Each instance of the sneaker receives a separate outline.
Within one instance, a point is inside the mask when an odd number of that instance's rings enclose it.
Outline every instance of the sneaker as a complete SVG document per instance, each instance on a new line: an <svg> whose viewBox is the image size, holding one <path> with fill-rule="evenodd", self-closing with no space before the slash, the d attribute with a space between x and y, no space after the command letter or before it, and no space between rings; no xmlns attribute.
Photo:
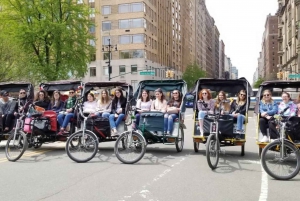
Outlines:
<svg viewBox="0 0 300 201"><path fill-rule="evenodd" d="M111 130L111 137L114 137L118 136L118 133L116 129L115 128Z"/></svg>
<svg viewBox="0 0 300 201"><path fill-rule="evenodd" d="M165 130L163 135L167 135L167 132Z"/></svg>
<svg viewBox="0 0 300 201"><path fill-rule="evenodd" d="M171 135L169 131L167 131L166 135L170 136Z"/></svg>
<svg viewBox="0 0 300 201"><path fill-rule="evenodd" d="M267 136L265 134L261 140L261 142L269 142L269 140Z"/></svg>

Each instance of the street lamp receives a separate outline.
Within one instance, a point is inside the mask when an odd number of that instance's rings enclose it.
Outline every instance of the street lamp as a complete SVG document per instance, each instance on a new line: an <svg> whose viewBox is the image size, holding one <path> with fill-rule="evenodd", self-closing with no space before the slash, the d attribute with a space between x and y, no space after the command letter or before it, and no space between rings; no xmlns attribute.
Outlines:
<svg viewBox="0 0 300 201"><path fill-rule="evenodd" d="M113 47L116 52L117 50L117 45L111 45L110 38L108 40L108 45L102 45L102 51L104 52L108 52L109 54L108 58L108 62L104 62L108 64L108 68L109 82L111 79L112 68L111 63L111 54ZM106 51L105 49L106 47Z"/></svg>

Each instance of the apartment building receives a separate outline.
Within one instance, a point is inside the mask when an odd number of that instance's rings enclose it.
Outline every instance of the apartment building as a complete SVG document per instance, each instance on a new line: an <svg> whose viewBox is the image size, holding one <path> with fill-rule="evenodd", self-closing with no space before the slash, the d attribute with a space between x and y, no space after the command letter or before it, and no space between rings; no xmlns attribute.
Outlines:
<svg viewBox="0 0 300 201"><path fill-rule="evenodd" d="M299 17L300 9L300 0L286 1L288 0L278 0L278 4L279 8L276 14L278 18L277 17L278 29L278 48L279 46L278 53L278 71L282 70L284 76L283 79L286 80L290 80L295 79L299 80L299 78L290 78L289 75L291 74L295 74L299 73L300 60L299 53L300 55L299 40L299 25L300 15Z"/></svg>
<svg viewBox="0 0 300 201"><path fill-rule="evenodd" d="M206 14L206 9L205 0L197 0L195 6L195 16L196 14L195 21L196 33L195 44L196 44L195 48L196 56L195 60L196 62L201 68L206 69L206 52L207 48L206 43L206 28L205 24Z"/></svg>
<svg viewBox="0 0 300 201"><path fill-rule="evenodd" d="M231 69L231 79L238 79L239 78L238 71L237 67L233 66Z"/></svg>
<svg viewBox="0 0 300 201"><path fill-rule="evenodd" d="M226 55L225 54L224 69L225 71L224 76L226 79L230 79L231 77L231 71L232 65L230 57L229 57Z"/></svg>
<svg viewBox="0 0 300 201"><path fill-rule="evenodd" d="M213 59L212 65L213 63L213 72L212 77L215 78L219 78L219 38L220 34L218 29L216 25L214 25L213 30L213 34L212 38L213 44L212 50L213 54L212 55Z"/></svg>
<svg viewBox="0 0 300 201"><path fill-rule="evenodd" d="M222 39L219 43L219 78L225 78L225 45Z"/></svg>

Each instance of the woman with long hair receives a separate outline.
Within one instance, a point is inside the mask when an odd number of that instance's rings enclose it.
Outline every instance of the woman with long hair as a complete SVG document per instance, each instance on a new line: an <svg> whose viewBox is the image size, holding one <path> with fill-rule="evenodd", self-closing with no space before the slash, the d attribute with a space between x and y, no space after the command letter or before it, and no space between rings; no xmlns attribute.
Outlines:
<svg viewBox="0 0 300 201"><path fill-rule="evenodd" d="M64 103L61 99L61 94L60 92L56 90L56 91L53 92L53 96L52 97L49 105L47 109L47 110L51 110L56 112L58 114L61 110L62 112L63 105L64 107Z"/></svg>
<svg viewBox="0 0 300 201"><path fill-rule="evenodd" d="M237 125L236 130L237 136L235 137L239 139L243 129L243 125L245 118L246 114L247 98L247 94L245 90L240 90L240 91L238 94L237 100L234 100L231 105L231 111L230 109L231 116L232 116L237 119Z"/></svg>
<svg viewBox="0 0 300 201"><path fill-rule="evenodd" d="M153 102L152 100L151 111L158 111L164 113L166 112L167 106L167 100L166 102L165 97L161 88L159 88L155 90L155 96L156 98Z"/></svg>
<svg viewBox="0 0 300 201"><path fill-rule="evenodd" d="M115 91L114 99L112 101L111 114L107 114L103 115L103 117L107 117L109 118L110 126L112 131L112 135L110 136L118 136L117 129L116 129L125 116L125 112L126 104L127 103L126 99L123 95L122 89L120 88L116 88Z"/></svg>
<svg viewBox="0 0 300 201"><path fill-rule="evenodd" d="M83 107L83 112L86 113L94 113L96 112L97 102L95 101L95 97L93 93L88 93L87 97L87 101L84 102Z"/></svg>
<svg viewBox="0 0 300 201"><path fill-rule="evenodd" d="M227 102L227 98L226 95L224 91L220 91L218 94L217 100L216 100L214 108L214 112L220 111L221 109L221 114L229 114L230 110L230 104L228 100Z"/></svg>
<svg viewBox="0 0 300 201"><path fill-rule="evenodd" d="M263 91L263 96L261 102L260 100L259 110L260 114L259 125L263 137L261 140L261 142L269 142L269 140L267 136L267 126L271 117L277 113L278 111L278 106L276 102L272 100L272 94L270 90L268 89L267 89Z"/></svg>
<svg viewBox="0 0 300 201"><path fill-rule="evenodd" d="M166 135L171 135L173 130L173 128L174 120L179 117L179 113L182 99L181 96L181 95L179 90L175 90L172 92L172 96L171 99L167 104L167 110L165 115L164 116L164 131Z"/></svg>
<svg viewBox="0 0 300 201"><path fill-rule="evenodd" d="M139 125L140 117L141 113L146 112L151 110L152 101L150 100L149 91L147 90L142 90L142 92L137 102L136 107L138 108L137 113L135 116L136 120L135 125L135 127L138 127Z"/></svg>
<svg viewBox="0 0 300 201"><path fill-rule="evenodd" d="M50 102L47 92L43 90L41 90L38 92L37 93L34 100L36 106L38 106L44 108L46 110L48 109L49 103Z"/></svg>
<svg viewBox="0 0 300 201"><path fill-rule="evenodd" d="M111 111L111 108L112 102L109 96L109 94L107 90L102 90L101 93L100 97L97 103L97 106L96 111L97 109L96 115L100 116L100 117L104 115L105 116L109 115Z"/></svg>
<svg viewBox="0 0 300 201"><path fill-rule="evenodd" d="M203 135L203 120L205 116L208 112L211 113L213 113L214 109L214 104L215 104L213 99L212 98L210 91L207 89L202 89L198 94L198 98L199 98L197 102L198 116L200 131L200 135Z"/></svg>

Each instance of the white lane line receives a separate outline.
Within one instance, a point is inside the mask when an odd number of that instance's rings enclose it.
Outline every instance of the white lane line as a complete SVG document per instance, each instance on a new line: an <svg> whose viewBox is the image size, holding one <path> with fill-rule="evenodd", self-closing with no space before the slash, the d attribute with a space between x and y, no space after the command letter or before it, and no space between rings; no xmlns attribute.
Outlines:
<svg viewBox="0 0 300 201"><path fill-rule="evenodd" d="M268 176L266 172L264 170L262 166L261 167L262 171L261 186L261 191L259 199L259 201L267 201L268 195Z"/></svg>

